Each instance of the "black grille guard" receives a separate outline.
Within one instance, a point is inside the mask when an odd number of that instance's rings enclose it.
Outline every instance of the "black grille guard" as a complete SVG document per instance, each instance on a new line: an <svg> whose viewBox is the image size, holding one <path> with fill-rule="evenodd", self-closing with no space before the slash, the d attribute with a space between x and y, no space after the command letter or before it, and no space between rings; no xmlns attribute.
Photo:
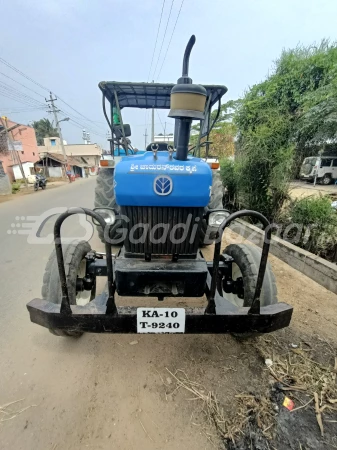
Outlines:
<svg viewBox="0 0 337 450"><path fill-rule="evenodd" d="M208 273L205 293L208 300L207 308L186 308L186 314L185 333L225 333L232 332L239 333L256 332L265 333L286 327L290 324L293 308L285 303L280 303L260 307L260 295L267 262L271 236L271 228L267 219L260 213L248 210L244 210L232 214L220 225L214 251L213 263L208 263L209 273ZM104 229L106 225L103 218L92 210L84 208L72 208L59 216L55 223L54 230L54 239L62 292L62 298L61 305L35 298L26 305L32 322L50 329L54 328L70 331L101 333L105 332L116 333L137 333L137 308L124 306L117 308L115 303L111 247L111 243L105 242L105 246L107 265L107 289L88 304L84 306L70 305L66 279L61 241L61 225L66 218L75 214L85 214L97 220ZM221 296L217 290L220 262L221 240L224 231L234 219L244 216L249 216L257 218L264 224L265 236L254 299L250 307L238 308Z"/></svg>

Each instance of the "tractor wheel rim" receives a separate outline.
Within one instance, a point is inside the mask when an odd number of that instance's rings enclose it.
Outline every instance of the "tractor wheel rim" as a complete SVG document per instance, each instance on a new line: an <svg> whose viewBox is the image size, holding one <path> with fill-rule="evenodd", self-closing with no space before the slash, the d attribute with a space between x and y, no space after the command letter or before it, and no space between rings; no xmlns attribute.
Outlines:
<svg viewBox="0 0 337 450"><path fill-rule="evenodd" d="M244 299L241 299L236 295L232 293L224 293L224 295L225 299L229 301L233 304L238 307L243 307L244 303ZM243 278L242 272L237 264L233 262L232 265L232 280L235 281L239 278Z"/></svg>

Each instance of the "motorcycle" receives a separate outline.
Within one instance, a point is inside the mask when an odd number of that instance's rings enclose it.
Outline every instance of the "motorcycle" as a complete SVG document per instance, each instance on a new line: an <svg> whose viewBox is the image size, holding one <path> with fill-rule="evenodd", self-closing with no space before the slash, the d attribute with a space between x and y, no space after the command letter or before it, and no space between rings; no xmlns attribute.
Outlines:
<svg viewBox="0 0 337 450"><path fill-rule="evenodd" d="M43 190L46 188L47 180L44 176L37 174L36 176L36 180L34 184L34 190L37 192L40 186Z"/></svg>

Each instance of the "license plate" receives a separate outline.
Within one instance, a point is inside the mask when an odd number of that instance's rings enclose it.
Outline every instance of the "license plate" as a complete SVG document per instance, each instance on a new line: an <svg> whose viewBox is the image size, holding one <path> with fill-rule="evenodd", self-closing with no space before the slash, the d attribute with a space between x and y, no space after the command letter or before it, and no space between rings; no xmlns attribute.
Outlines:
<svg viewBox="0 0 337 450"><path fill-rule="evenodd" d="M185 333L185 308L137 308L137 333Z"/></svg>

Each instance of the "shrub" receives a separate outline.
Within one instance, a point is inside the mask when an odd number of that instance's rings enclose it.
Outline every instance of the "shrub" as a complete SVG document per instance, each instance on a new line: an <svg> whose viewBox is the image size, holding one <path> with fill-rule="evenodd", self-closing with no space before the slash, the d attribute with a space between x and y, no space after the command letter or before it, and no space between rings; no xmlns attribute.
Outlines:
<svg viewBox="0 0 337 450"><path fill-rule="evenodd" d="M229 198L233 199L237 191L237 175L235 171L235 166L234 161L227 158L220 161L220 174L223 185L227 189Z"/></svg>
<svg viewBox="0 0 337 450"><path fill-rule="evenodd" d="M331 207L331 199L327 196L319 197L308 197L301 199L297 199L291 202L288 209L288 223L294 223L303 225L303 232L297 245L311 252L319 255L326 256L337 244L337 212ZM306 229L311 232L305 232Z"/></svg>
<svg viewBox="0 0 337 450"><path fill-rule="evenodd" d="M20 183L18 183L16 182L12 184L12 194L16 194L20 189Z"/></svg>

